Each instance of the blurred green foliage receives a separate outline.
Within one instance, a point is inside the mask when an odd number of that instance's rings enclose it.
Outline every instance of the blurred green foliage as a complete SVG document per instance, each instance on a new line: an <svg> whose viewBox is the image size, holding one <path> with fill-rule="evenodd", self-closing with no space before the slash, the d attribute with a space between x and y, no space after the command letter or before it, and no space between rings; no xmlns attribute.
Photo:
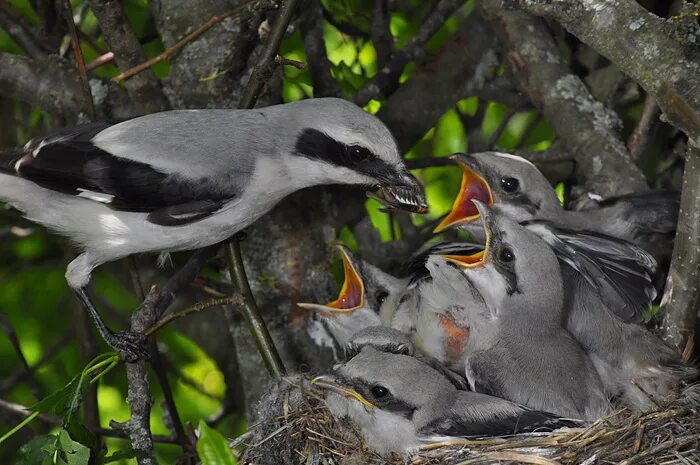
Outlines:
<svg viewBox="0 0 700 465"><path fill-rule="evenodd" d="M0 207L0 310L16 333L23 355L34 371L40 390L33 389L26 379L14 384L3 383L22 375L22 368L9 338L0 333L0 397L20 405L32 406L47 394L59 392L83 367L77 340L81 319L77 303L69 292L63 276L71 251L64 241L20 219L16 213ZM234 464L236 459L222 451L224 437L235 437L245 429L245 420L229 417L214 429L201 422L223 408L226 388L221 368L192 339L168 327L159 338L159 344L178 372L172 375L173 394L183 420L199 427L201 439L197 447L205 464ZM509 113L503 105L468 98L460 101L406 154L406 158L441 157L469 150L469 137L462 122L463 118L474 116L479 108L485 108L480 135L487 141ZM63 462L72 465L85 464L85 451L67 435L66 430L36 421L0 446L0 463L35 464L60 450ZM369 39L344 34L324 20L324 36L333 75L349 98L377 72L376 50ZM94 275L94 289L113 316L122 314L121 323L138 302L131 289L124 263L101 267ZM512 114L496 144L505 149L519 147L536 150L546 149L553 138L552 130L533 112ZM459 186L460 171L452 166L421 169L414 173L426 184L431 214L413 220L418 224L433 220L447 212ZM124 367L119 365L98 382L99 415L103 427L109 427L109 420L128 421ZM125 9L136 34L144 39L144 50L150 59L164 50L155 28L147 0L124 0ZM412 0L403 2L401 10L392 12L390 26L398 48L410 41L430 8L430 2ZM71 0L83 38L81 44L87 63L108 51L95 17L84 5L84 0ZM369 0L323 0L324 6L337 22L351 24L363 31L368 31L373 3ZM35 108L29 110L17 104L16 138L19 144L61 123ZM283 99L291 101L314 96L308 71L289 66L284 68ZM398 225L371 199L366 204L369 216L385 242L400 237ZM470 0L449 20L429 42L428 51L436 52L474 7ZM163 412L163 394L153 381L155 401L151 424L154 434L169 435ZM288 58L304 62L305 56L300 34L297 30L285 40L280 53ZM108 438L106 456L119 463L132 463L125 439ZM11 0L10 4L31 24L38 24L39 18L28 0ZM157 458L164 463L173 463L180 454L178 445L157 444ZM21 49L0 28L0 51L22 54ZM110 62L93 71L97 77L109 78L117 74L117 67ZM1 415L0 436L19 423L20 417ZM339 231L341 240L356 250L356 241L347 227ZM153 66L159 78L168 76L169 61ZM365 109L376 114L383 101L372 100ZM402 82L408 79L417 66L411 62L403 72ZM563 185L556 190L563 197Z"/></svg>

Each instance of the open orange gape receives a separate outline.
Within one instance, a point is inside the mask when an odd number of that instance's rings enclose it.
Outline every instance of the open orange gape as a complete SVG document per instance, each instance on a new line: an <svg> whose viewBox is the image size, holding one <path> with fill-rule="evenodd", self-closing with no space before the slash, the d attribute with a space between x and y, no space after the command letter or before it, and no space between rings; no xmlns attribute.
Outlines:
<svg viewBox="0 0 700 465"><path fill-rule="evenodd" d="M491 189L485 179L471 168L461 157L457 156L452 158L456 161L462 172L461 182L459 192L453 204L450 212L434 230L433 233L438 233L455 225L469 222L479 217L479 212L472 200L478 200L490 206L493 205L493 195Z"/></svg>
<svg viewBox="0 0 700 465"><path fill-rule="evenodd" d="M297 303L300 307L325 313L329 315L336 313L347 313L352 312L364 306L364 285L363 281L351 260L347 251L344 247L340 246L341 255L343 263L344 281L337 299L327 304L303 303Z"/></svg>

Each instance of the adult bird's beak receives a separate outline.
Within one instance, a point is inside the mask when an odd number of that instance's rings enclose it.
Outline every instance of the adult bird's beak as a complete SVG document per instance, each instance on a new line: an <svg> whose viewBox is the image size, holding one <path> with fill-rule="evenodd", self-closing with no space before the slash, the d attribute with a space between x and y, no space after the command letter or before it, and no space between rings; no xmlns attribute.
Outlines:
<svg viewBox="0 0 700 465"><path fill-rule="evenodd" d="M300 307L320 312L325 316L331 316L338 313L350 313L364 306L364 283L351 259L349 250L342 246L338 246L340 250L343 263L344 277L344 281L337 299L327 304L301 303L296 304Z"/></svg>
<svg viewBox="0 0 700 465"><path fill-rule="evenodd" d="M368 196L377 200L383 204L383 211L400 210L404 210L413 213L425 214L428 210L428 206L424 189L418 180L410 172L405 172L396 179L389 179L381 184L378 190L374 192L368 192Z"/></svg>
<svg viewBox="0 0 700 465"><path fill-rule="evenodd" d="M484 265L489 255L490 249L491 228L493 224L493 220L490 209L487 205L477 200L472 200L475 209L477 213L476 216L481 216L486 238L485 243L485 249L470 255L440 255L445 259L463 268L476 268Z"/></svg>
<svg viewBox="0 0 700 465"><path fill-rule="evenodd" d="M458 195L454 202L450 212L434 230L433 233L438 233L446 229L455 225L469 222L479 217L479 213L475 205L471 200L476 200L484 202L489 206L493 204L493 194L491 189L487 182L479 173L481 171L478 160L473 157L468 157L463 154L455 154L452 158L458 165L462 172L461 184Z"/></svg>
<svg viewBox="0 0 700 465"><path fill-rule="evenodd" d="M323 376L319 376L313 379L311 383L323 389L326 389L348 398L356 400L363 404L367 408L371 409L375 407L374 405L353 388L341 385L334 377L325 375Z"/></svg>

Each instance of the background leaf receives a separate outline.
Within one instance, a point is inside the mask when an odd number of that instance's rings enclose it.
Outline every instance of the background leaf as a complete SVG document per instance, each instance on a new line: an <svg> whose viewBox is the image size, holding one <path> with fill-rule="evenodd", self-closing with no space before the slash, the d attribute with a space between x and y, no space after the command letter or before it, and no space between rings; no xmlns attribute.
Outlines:
<svg viewBox="0 0 700 465"><path fill-rule="evenodd" d="M230 448L226 439L218 432L208 426L205 422L200 420L198 428L199 430L199 439L197 442L196 448L203 465L236 465L237 461Z"/></svg>

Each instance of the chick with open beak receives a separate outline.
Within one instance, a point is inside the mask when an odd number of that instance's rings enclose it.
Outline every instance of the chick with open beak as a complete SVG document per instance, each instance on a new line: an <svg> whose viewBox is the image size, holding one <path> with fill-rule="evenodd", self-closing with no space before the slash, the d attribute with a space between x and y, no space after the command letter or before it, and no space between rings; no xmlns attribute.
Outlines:
<svg viewBox="0 0 700 465"><path fill-rule="evenodd" d="M362 260L355 258L351 252L344 246L339 246L343 265L344 281L338 296L335 300L327 304L305 303L298 303L300 307L314 311L321 317L321 322L325 325L339 347L344 348L353 334L360 330L368 327L382 325L379 314L381 309L393 295L403 289L405 285L404 281L390 275Z"/></svg>
<svg viewBox="0 0 700 465"><path fill-rule="evenodd" d="M460 269L465 279L478 293L489 310L489 328L482 330L490 336L478 338L478 346L473 346L466 359L466 375L472 389L570 418L593 420L600 417L608 408L608 401L594 366L582 348L563 327L564 319L564 294L561 274L557 257L551 247L536 234L508 217L475 200L475 204L483 221L486 246L483 253L464 256L451 254L444 257Z"/></svg>

